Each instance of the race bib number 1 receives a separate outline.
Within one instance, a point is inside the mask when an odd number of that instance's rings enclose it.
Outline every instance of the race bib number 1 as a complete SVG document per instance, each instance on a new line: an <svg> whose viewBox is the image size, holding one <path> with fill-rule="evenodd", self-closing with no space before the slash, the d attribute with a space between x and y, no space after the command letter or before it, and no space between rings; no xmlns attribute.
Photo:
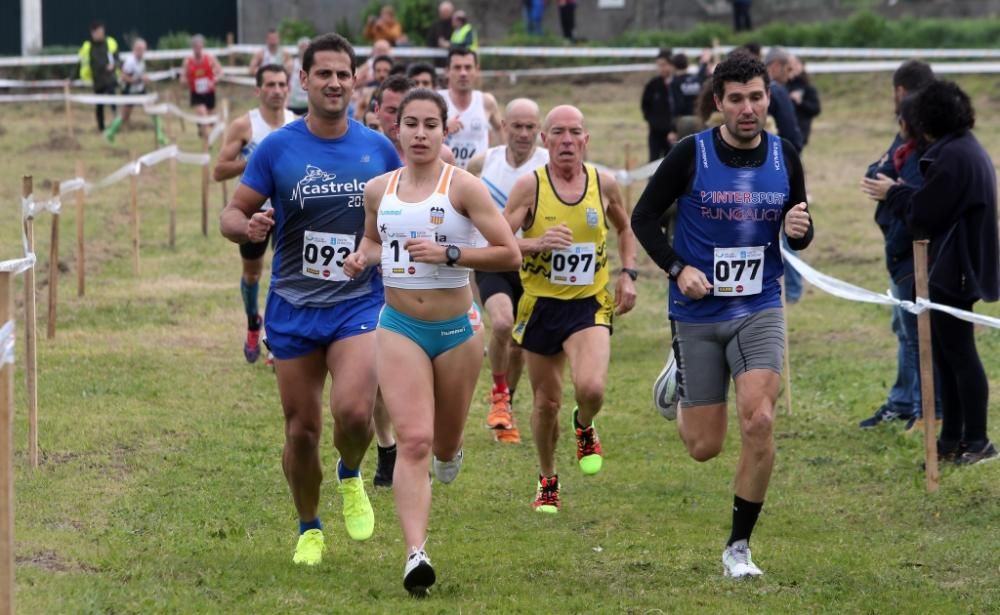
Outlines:
<svg viewBox="0 0 1000 615"><path fill-rule="evenodd" d="M383 241L382 246L382 272L384 277L395 278L415 278L436 277L438 270L438 265L433 263L421 263L411 261L409 252L404 247L408 239L434 239L434 233L429 231L417 232L405 238L394 238Z"/></svg>
<svg viewBox="0 0 1000 615"><path fill-rule="evenodd" d="M327 281L342 282L350 280L343 272L344 261L355 249L356 238L352 235L305 231L303 241L302 274L307 277Z"/></svg>
<svg viewBox="0 0 1000 615"><path fill-rule="evenodd" d="M595 243L577 243L564 250L552 250L550 282L560 285L579 285L583 286L593 284L596 268L596 254Z"/></svg>
<svg viewBox="0 0 1000 615"><path fill-rule="evenodd" d="M755 295L761 293L764 265L765 247L740 247L738 248L715 248L714 253L714 283L713 292L714 296L734 297Z"/></svg>

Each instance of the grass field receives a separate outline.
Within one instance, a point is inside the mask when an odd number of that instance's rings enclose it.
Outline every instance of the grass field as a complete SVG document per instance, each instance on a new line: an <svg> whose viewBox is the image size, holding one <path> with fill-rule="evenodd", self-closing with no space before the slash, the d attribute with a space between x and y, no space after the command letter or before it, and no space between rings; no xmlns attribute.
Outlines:
<svg viewBox="0 0 1000 615"><path fill-rule="evenodd" d="M675 430L652 410L649 390L668 350L664 279L643 256L639 306L616 327L607 406L599 421L607 462L600 476L583 478L574 467L568 425L559 452L565 507L557 518L535 515L530 506L537 471L532 447L495 445L484 428L486 371L468 424L465 468L454 485L436 486L428 549L441 579L429 601L412 601L401 588L403 547L390 492L372 491L377 533L369 543L352 543L343 531L333 478L335 455L326 432L322 457L327 470L322 509L330 547L323 566L307 571L290 565L296 518L279 465L283 425L271 370L243 362L238 251L215 230L220 189L213 185L210 234L200 236L199 170L182 165L177 249L167 248L166 164L141 176L142 275L131 274L127 182L96 194L87 202L88 282L86 298L75 297L72 208L63 215L64 259L58 337L39 344L41 467L27 468L22 319L18 324L17 403L17 606L22 613L226 612L231 613L805 613L996 613L1000 573L1000 464L943 470L941 491L928 497L923 488L921 438L893 426L862 432L855 425L882 402L895 373L895 345L886 308L838 301L811 288L789 312L795 414L780 416L776 427L779 453L772 486L752 544L766 577L745 583L723 580L718 559L730 524L731 481L739 443L732 432L721 458L700 466L686 457ZM857 183L866 165L883 151L893 135L889 78L884 75L817 78L825 106L804 159L818 235L803 257L822 271L875 290L886 288L880 237ZM8 212L0 224L0 258L17 256L20 175L31 172L44 195L44 180L71 178L75 158L86 158L89 178L101 177L125 162L128 149L152 150L149 130L125 133L113 148L97 138L90 108L76 108L79 143L63 140L61 107L40 105L0 108L0 200ZM502 102L519 93L534 96L547 108L558 102L576 102L590 118L592 159L615 167L623 165L623 144L631 142L636 162L644 156L645 128L638 110L640 78L623 82L528 84L496 91ZM980 140L1000 157L1000 94L995 77L961 78L976 99ZM993 386L1000 384L1000 334L984 329L977 338ZM37 223L38 254L47 254L49 218ZM514 400L527 437L527 387ZM229 92L238 111L248 107L247 89ZM179 142L189 152L198 148L190 126ZM991 404L994 438L1000 418L996 401ZM374 469L373 453L363 468L369 479ZM47 284L43 255L38 288Z"/></svg>

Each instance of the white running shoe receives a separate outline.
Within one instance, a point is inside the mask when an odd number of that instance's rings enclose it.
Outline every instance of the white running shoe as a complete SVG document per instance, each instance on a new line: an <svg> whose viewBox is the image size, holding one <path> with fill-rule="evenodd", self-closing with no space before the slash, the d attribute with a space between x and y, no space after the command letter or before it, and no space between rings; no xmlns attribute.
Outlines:
<svg viewBox="0 0 1000 615"><path fill-rule="evenodd" d="M460 450L453 460L447 461L442 461L433 455L432 467L433 466L434 475L438 481L444 484L449 484L455 480L462 466L464 455L464 450Z"/></svg>
<svg viewBox="0 0 1000 615"><path fill-rule="evenodd" d="M664 418L671 421L676 419L678 403L677 376L677 367L673 351L671 351L666 364L655 381L653 387L653 397L654 405Z"/></svg>
<svg viewBox="0 0 1000 615"><path fill-rule="evenodd" d="M413 596L424 597L437 578L429 558L423 548L411 547L410 553L405 564L403 581L404 587Z"/></svg>
<svg viewBox="0 0 1000 615"><path fill-rule="evenodd" d="M728 578L734 578L755 577L763 575L763 571L752 562L750 549L746 540L740 540L726 547L722 555L722 561L724 569L724 575Z"/></svg>

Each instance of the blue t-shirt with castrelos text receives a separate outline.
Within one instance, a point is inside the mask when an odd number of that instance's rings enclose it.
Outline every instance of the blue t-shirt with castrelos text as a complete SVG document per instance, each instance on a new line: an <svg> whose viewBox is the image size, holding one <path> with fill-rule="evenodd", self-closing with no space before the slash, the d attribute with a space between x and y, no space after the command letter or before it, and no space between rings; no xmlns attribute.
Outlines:
<svg viewBox="0 0 1000 615"><path fill-rule="evenodd" d="M340 138L324 139L311 133L304 120L297 120L273 132L259 144L247 164L241 182L258 193L269 197L275 212L274 249L270 290L297 307L326 307L373 292L382 293L381 278L373 267L354 280L347 279L342 270L344 259L357 248L364 233L365 213L363 193L366 183L373 178L403 166L395 148L385 136L349 118L347 131Z"/></svg>

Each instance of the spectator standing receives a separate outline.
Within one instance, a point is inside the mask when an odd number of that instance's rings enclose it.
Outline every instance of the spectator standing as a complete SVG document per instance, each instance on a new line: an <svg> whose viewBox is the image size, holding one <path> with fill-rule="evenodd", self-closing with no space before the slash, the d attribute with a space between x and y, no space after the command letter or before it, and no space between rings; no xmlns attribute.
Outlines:
<svg viewBox="0 0 1000 615"><path fill-rule="evenodd" d="M408 38L403 30L402 25L396 17L395 9L389 5L383 5L378 16L369 16L363 35L368 41L374 41L380 39L387 40L390 44L394 46L408 43Z"/></svg>
<svg viewBox="0 0 1000 615"><path fill-rule="evenodd" d="M453 31L452 19L454 11L454 5L450 2L446 0L439 4L438 9L438 20L429 28L426 40L426 47L447 49L451 44L451 38ZM439 65L445 65L442 60Z"/></svg>
<svg viewBox="0 0 1000 615"><path fill-rule="evenodd" d="M469 22L465 11L459 10L454 13L452 20L453 31L450 41L452 47L460 47L476 51L478 50L478 37L476 31Z"/></svg>
<svg viewBox="0 0 1000 615"><path fill-rule="evenodd" d="M256 78L258 70L261 66L275 65L281 66L285 69L286 73L290 73L292 69L292 57L281 47L279 34L276 29L272 28L266 32L265 46L257 51L252 58L250 64L249 73Z"/></svg>
<svg viewBox="0 0 1000 615"><path fill-rule="evenodd" d="M752 0L730 0L733 6L733 15L734 31L738 32L752 30L751 11Z"/></svg>
<svg viewBox="0 0 1000 615"><path fill-rule="evenodd" d="M695 115L695 106L703 82L702 71L693 74L688 72L689 63L686 55L681 52L672 56L671 63L674 68L670 86L673 121L678 141L688 135L698 131L697 121Z"/></svg>
<svg viewBox="0 0 1000 615"><path fill-rule="evenodd" d="M929 292L931 301L969 312L977 301L995 302L1000 296L1000 237L998 233L996 172L993 161L971 131L976 120L970 97L954 82L938 81L929 85L916 95L917 122L930 144L920 161L924 184L916 189L882 175L875 181L889 184L887 195L888 207L902 217L915 236L929 238ZM938 369L943 407L943 420L938 442L938 456L964 466L999 457L987 434L988 381L976 347L973 324L937 310L930 313L934 362Z"/></svg>
<svg viewBox="0 0 1000 615"><path fill-rule="evenodd" d="M100 21L94 21L90 27L90 38L84 42L78 53L80 61L80 80L92 82L94 94L115 94L117 89L117 82L116 71L119 65L118 43L114 38L106 35L104 23ZM95 105L95 114L98 130L104 133L105 125L104 105ZM112 104L113 113L117 108Z"/></svg>
<svg viewBox="0 0 1000 615"><path fill-rule="evenodd" d="M649 124L648 139L649 158L651 162L659 159L665 156L676 139L676 134L674 130L671 102L670 85L674 70L671 61L671 49L662 49L657 56L656 63L658 74L647 83L642 94L641 108L645 121Z"/></svg>
<svg viewBox="0 0 1000 615"><path fill-rule="evenodd" d="M525 30L528 35L539 36L543 35L542 22L544 11L544 0L522 0L522 13L525 26Z"/></svg>
<svg viewBox="0 0 1000 615"><path fill-rule="evenodd" d="M821 106L818 91L812 84L805 70L805 66L797 56L791 55L789 59L790 71L790 78L787 85L790 97L794 105L797 122L802 136L803 147L808 143L813 119L821 113Z"/></svg>
<svg viewBox="0 0 1000 615"><path fill-rule="evenodd" d="M886 401L868 418L860 422L860 428L871 428L883 422L905 419L912 424L921 413L921 395L919 381L919 359L916 318L899 307L893 309L891 327L897 338L897 374ZM886 264L890 279L890 291L895 298L910 299L913 295L913 279L912 236L903 220L893 214L886 201L887 188L877 193L871 192L863 179L863 190L878 201L875 211L875 221L884 235ZM933 82L935 77L931 67L923 61L909 60L898 67L893 76L893 92L896 117L901 117L902 102ZM880 173L893 179L904 178L908 185L918 187L923 182L918 167L915 174L897 173L894 164L898 150L907 141L901 129L880 159L868 167L865 179L876 179ZM920 130L915 119L908 124L915 130Z"/></svg>
<svg viewBox="0 0 1000 615"><path fill-rule="evenodd" d="M288 109L298 116L305 115L308 107L308 95L302 85L301 72L302 74L302 59L304 54L310 43L309 37L303 37L298 40L297 45L298 52L292 63L292 67L289 76L289 95L287 105Z"/></svg>
<svg viewBox="0 0 1000 615"><path fill-rule="evenodd" d="M577 0L559 0L559 13L562 35L567 42L575 44L576 40L574 33L575 29L575 15Z"/></svg>
<svg viewBox="0 0 1000 615"><path fill-rule="evenodd" d="M783 48L775 46L770 48L764 60L770 79L769 89L770 99L768 114L774 117L778 136L787 140L799 154L804 146L795 113L795 108L786 87L790 75L789 54ZM800 298L803 291L801 276L794 268L786 265L784 276L785 297L788 304L795 304ZM782 234L782 241L785 249L794 255L798 254L788 245L787 238Z"/></svg>

